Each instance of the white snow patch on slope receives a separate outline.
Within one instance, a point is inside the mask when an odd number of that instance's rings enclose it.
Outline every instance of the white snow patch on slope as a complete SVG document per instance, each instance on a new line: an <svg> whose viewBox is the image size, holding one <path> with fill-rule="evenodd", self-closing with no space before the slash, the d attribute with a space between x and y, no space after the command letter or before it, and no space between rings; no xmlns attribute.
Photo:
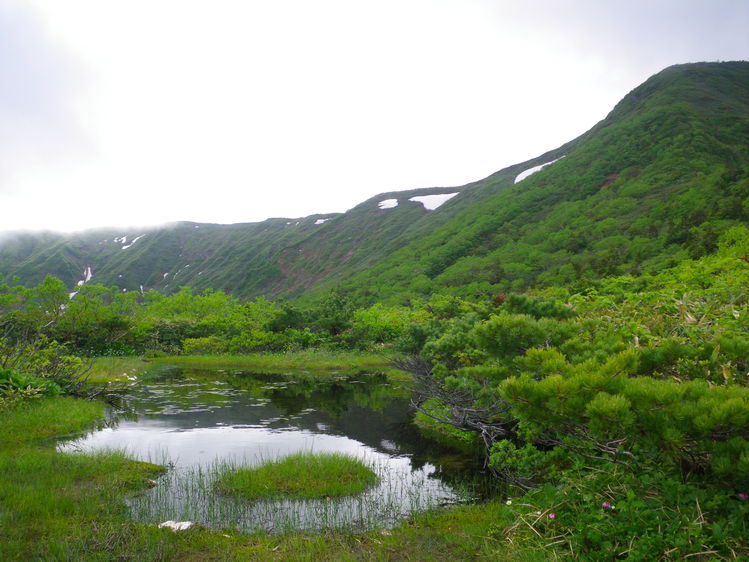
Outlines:
<svg viewBox="0 0 749 562"><path fill-rule="evenodd" d="M124 250L132 246L136 242L140 239L146 235L144 234L145 235L141 235L133 239L130 243L131 244L124 245L122 246L122 250Z"/></svg>
<svg viewBox="0 0 749 562"><path fill-rule="evenodd" d="M434 210L453 197L459 194L459 191L454 193L440 194L421 196L416 196L408 199L411 201L422 203L427 210Z"/></svg>
<svg viewBox="0 0 749 562"><path fill-rule="evenodd" d="M377 204L380 209L387 209L397 207L398 203L398 199L388 199L381 201Z"/></svg>
<svg viewBox="0 0 749 562"><path fill-rule="evenodd" d="M539 171L543 168L554 163L564 157L564 156L551 161L528 169L524 171L517 175L514 182L515 184L519 182L533 174Z"/></svg>
<svg viewBox="0 0 749 562"><path fill-rule="evenodd" d="M323 218L321 219L317 219L314 224L317 225L323 224L324 223L330 220L330 218Z"/></svg>
<svg viewBox="0 0 749 562"><path fill-rule="evenodd" d="M77 286L81 286L92 279L92 271L90 266L87 266L83 273L84 277L84 279L80 280L77 282Z"/></svg>

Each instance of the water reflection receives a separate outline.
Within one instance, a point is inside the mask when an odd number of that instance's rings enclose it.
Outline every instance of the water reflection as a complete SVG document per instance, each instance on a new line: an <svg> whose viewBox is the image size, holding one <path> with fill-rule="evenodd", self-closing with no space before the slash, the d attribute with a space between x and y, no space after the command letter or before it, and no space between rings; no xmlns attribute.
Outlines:
<svg viewBox="0 0 749 562"><path fill-rule="evenodd" d="M125 449L137 458L174 465L175 469L152 491L132 501L133 515L142 520L188 519L219 527L233 526L245 530L279 530L278 513L282 514L287 527L310 529L342 527L365 528L374 524L387 524L412 511L459 500L453 484L464 478L467 461L420 436L412 423L408 392L388 384L386 379L378 376L338 377L306 375L291 376L250 374L237 371L169 369L152 379L132 387L126 398L127 408L133 415L120 417L113 426L60 446L62 450ZM335 451L353 454L376 466L382 480L378 487L360 496L321 506L315 502L236 502L212 495L211 484L215 470L223 461L251 465L303 450L316 452Z"/></svg>

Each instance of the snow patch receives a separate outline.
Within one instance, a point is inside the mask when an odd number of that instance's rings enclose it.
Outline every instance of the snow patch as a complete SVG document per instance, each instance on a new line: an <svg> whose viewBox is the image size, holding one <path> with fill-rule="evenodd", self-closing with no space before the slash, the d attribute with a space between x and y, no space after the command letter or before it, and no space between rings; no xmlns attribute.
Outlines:
<svg viewBox="0 0 749 562"><path fill-rule="evenodd" d="M459 194L459 192L453 192L455 193L440 194L421 196L416 196L408 199L411 201L422 203L427 210L434 210L450 199Z"/></svg>
<svg viewBox="0 0 749 562"><path fill-rule="evenodd" d="M398 203L398 199L385 199L387 200L380 201L378 204L379 209L387 209L397 207Z"/></svg>
<svg viewBox="0 0 749 562"><path fill-rule="evenodd" d="M524 171L517 175L514 181L515 185L516 184L526 178L535 173L539 171L545 167L554 163L564 157L564 156L561 157L546 163L539 165L535 166Z"/></svg>
<svg viewBox="0 0 749 562"><path fill-rule="evenodd" d="M323 224L324 223L330 220L330 218L325 218L321 219L317 219L314 224L317 225Z"/></svg>
<svg viewBox="0 0 749 562"><path fill-rule="evenodd" d="M90 266L87 266L84 270L83 274L84 278L85 279L77 281L77 286L81 286L85 284L87 282L91 280L92 276L92 271Z"/></svg>
<svg viewBox="0 0 749 562"><path fill-rule="evenodd" d="M124 245L122 246L122 250L128 249L130 247L136 242L140 239L146 235L144 234L145 235L141 235L133 239L130 243L131 244ZM123 240L123 244L125 241L127 240Z"/></svg>

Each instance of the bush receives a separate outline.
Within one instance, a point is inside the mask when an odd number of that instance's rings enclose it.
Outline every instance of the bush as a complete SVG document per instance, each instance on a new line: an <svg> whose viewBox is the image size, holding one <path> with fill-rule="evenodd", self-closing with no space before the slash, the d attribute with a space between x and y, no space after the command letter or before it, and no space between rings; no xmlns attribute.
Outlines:
<svg viewBox="0 0 749 562"><path fill-rule="evenodd" d="M221 354L226 352L228 348L228 344L224 339L217 336L207 336L209 337L195 338L187 338L183 341L182 348L183 353L190 355L206 355Z"/></svg>

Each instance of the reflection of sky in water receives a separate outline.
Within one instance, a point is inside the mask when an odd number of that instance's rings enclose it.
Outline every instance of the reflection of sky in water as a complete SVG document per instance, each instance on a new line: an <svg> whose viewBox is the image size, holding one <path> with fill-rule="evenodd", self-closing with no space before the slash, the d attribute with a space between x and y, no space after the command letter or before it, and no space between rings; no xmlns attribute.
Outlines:
<svg viewBox="0 0 749 562"><path fill-rule="evenodd" d="M92 451L106 449L124 449L133 457L176 467L153 490L129 502L137 519L155 522L168 519L188 519L219 527L229 525L248 530L258 527L270 530L280 527L277 518L280 512L294 528L338 527L343 526L368 527L376 522L364 520L374 516L378 524L386 524L415 510L457 499L450 488L435 477L436 467L424 458L414 466L406 443L398 443L392 432L408 422L408 400L403 398L377 402L381 407L371 408L367 406L367 381L343 381L332 387L297 394L293 384L262 381L246 390L235 388L223 381L178 377L135 386L130 404L138 415L136 420L121 420L116 425L59 446L62 451ZM292 501L241 503L211 494L211 466L222 459L242 465L252 465L301 451L349 453L376 467L381 479L380 484L362 495L330 503ZM317 524L323 509L325 524Z"/></svg>
<svg viewBox="0 0 749 562"><path fill-rule="evenodd" d="M360 456L381 455L372 449L355 440L340 436L320 433L297 429L271 429L257 425L241 425L187 428L171 426L169 420L143 418L137 422L123 421L115 428L103 429L79 440L67 443L61 450L74 450L91 451L105 449L124 449L140 460L159 460L165 453L173 464L183 468L212 462L217 458L242 459L253 465L259 460L277 457L301 451L327 452L338 451Z"/></svg>

